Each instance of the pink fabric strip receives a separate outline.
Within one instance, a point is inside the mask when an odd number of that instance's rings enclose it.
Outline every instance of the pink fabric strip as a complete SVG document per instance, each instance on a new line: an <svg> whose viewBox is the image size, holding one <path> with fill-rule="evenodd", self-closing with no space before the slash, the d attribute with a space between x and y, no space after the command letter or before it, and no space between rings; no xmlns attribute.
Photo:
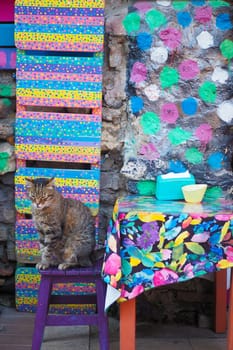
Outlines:
<svg viewBox="0 0 233 350"><path fill-rule="evenodd" d="M45 80L70 81L75 82L73 81L80 82L101 82L102 80L102 74L85 74L59 73L54 73L34 72L28 72L21 70L22 71L18 71L17 76L18 79L27 80Z"/></svg>
<svg viewBox="0 0 233 350"><path fill-rule="evenodd" d="M102 17L88 17L66 16L38 16L24 15L20 15L16 14L15 17L15 22L21 23L34 24L63 24L70 25L68 24L81 25L104 25L104 18Z"/></svg>

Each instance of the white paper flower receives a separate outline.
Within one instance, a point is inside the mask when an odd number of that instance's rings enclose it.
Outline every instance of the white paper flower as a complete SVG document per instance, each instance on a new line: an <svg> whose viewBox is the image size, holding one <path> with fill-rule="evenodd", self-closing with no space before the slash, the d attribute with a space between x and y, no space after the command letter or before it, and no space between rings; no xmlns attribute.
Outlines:
<svg viewBox="0 0 233 350"><path fill-rule="evenodd" d="M230 123L233 119L233 102L229 101L225 101L221 103L217 109L217 113L220 119L227 123Z"/></svg>
<svg viewBox="0 0 233 350"><path fill-rule="evenodd" d="M151 56L150 54L151 59L153 62L161 64L166 62L168 58L168 50L164 47L156 47L151 49Z"/></svg>
<svg viewBox="0 0 233 350"><path fill-rule="evenodd" d="M214 42L213 37L210 33L206 31L202 31L197 37L198 45L203 49L207 49L213 46Z"/></svg>
<svg viewBox="0 0 233 350"><path fill-rule="evenodd" d="M166 6L166 7L170 5L171 4L171 0L157 0L157 4L162 6Z"/></svg>
<svg viewBox="0 0 233 350"><path fill-rule="evenodd" d="M215 82L219 82L219 83L223 84L228 80L229 76L228 72L226 71L228 70L223 69L220 67L216 67L213 72L212 76L212 80Z"/></svg>
<svg viewBox="0 0 233 350"><path fill-rule="evenodd" d="M156 84L152 84L148 86L144 89L144 92L147 97L150 101L154 101L158 100L158 99L160 95L160 90Z"/></svg>

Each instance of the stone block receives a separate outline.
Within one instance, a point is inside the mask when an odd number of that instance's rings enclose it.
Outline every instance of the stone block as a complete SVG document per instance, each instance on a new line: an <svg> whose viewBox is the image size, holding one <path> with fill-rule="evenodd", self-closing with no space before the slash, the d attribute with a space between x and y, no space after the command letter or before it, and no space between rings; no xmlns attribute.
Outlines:
<svg viewBox="0 0 233 350"><path fill-rule="evenodd" d="M15 210L12 204L12 207L3 206L5 205L3 203L0 207L0 221L3 223L8 224L12 224L14 222L15 218Z"/></svg>
<svg viewBox="0 0 233 350"><path fill-rule="evenodd" d="M8 237L8 229L6 225L0 223L0 241L7 241ZM1 252L0 255L1 257Z"/></svg>
<svg viewBox="0 0 233 350"><path fill-rule="evenodd" d="M14 120L10 119L9 117L8 119L4 119L0 120L0 139L4 140L8 140L6 139L14 134L14 124L13 126Z"/></svg>
<svg viewBox="0 0 233 350"><path fill-rule="evenodd" d="M113 1L110 0L106 2L105 17L106 21L105 26L105 32L112 35L117 36L126 35L126 33L122 23L123 20L127 14L128 10L128 2L126 1L115 0Z"/></svg>

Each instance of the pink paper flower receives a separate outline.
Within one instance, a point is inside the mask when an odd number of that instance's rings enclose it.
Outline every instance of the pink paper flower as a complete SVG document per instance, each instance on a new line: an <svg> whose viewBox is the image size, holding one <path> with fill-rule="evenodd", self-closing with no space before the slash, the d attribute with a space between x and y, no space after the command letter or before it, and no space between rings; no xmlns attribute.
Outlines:
<svg viewBox="0 0 233 350"><path fill-rule="evenodd" d="M205 7L196 8L194 17L198 22L203 24L207 23L211 21L212 13L212 8L208 6L203 6Z"/></svg>
<svg viewBox="0 0 233 350"><path fill-rule="evenodd" d="M228 221L232 219L232 214L219 214L215 215L215 217L217 220L224 221Z"/></svg>
<svg viewBox="0 0 233 350"><path fill-rule="evenodd" d="M152 4L150 2L144 1L140 1L136 2L133 6L134 7L141 12L144 13L151 9L152 8Z"/></svg>
<svg viewBox="0 0 233 350"><path fill-rule="evenodd" d="M169 260L170 259L172 254L172 250L170 249L162 249L161 253L162 251L162 259L165 260Z"/></svg>
<svg viewBox="0 0 233 350"><path fill-rule="evenodd" d="M179 45L180 45L182 36L181 31L175 28L169 27L159 33L160 38L164 43L166 46L172 50L176 49Z"/></svg>
<svg viewBox="0 0 233 350"><path fill-rule="evenodd" d="M143 63L139 62L135 62L132 68L130 79L133 82L138 83L142 82L146 79L147 69L145 65Z"/></svg>
<svg viewBox="0 0 233 350"><path fill-rule="evenodd" d="M146 159L150 160L154 160L158 159L160 155L157 149L153 143L149 142L150 143L143 144L140 149L140 154L144 156Z"/></svg>
<svg viewBox="0 0 233 350"><path fill-rule="evenodd" d="M195 242L200 243L205 242L209 239L210 235L208 232L203 232L199 234L198 233L194 234L191 240L193 242Z"/></svg>
<svg viewBox="0 0 233 350"><path fill-rule="evenodd" d="M164 268L162 269L154 272L153 282L154 286L160 286L166 284L172 283L177 281L178 279L178 275L173 271L166 268Z"/></svg>
<svg viewBox="0 0 233 350"><path fill-rule="evenodd" d="M175 104L173 103L167 103L163 105L161 109L161 113L160 116L162 120L168 123L175 123L179 116L179 113L177 108Z"/></svg>
<svg viewBox="0 0 233 350"><path fill-rule="evenodd" d="M107 258L107 259L104 266L104 273L107 274L111 275L115 275L119 272L121 265L121 260L120 256L114 253Z"/></svg>
<svg viewBox="0 0 233 350"><path fill-rule="evenodd" d="M121 220L125 219L126 214L124 213L119 213L118 218L120 222Z"/></svg>
<svg viewBox="0 0 233 350"><path fill-rule="evenodd" d="M212 138L212 128L209 124L205 123L203 124L202 124L196 129L195 134L198 139L199 139L202 144L207 144Z"/></svg>
<svg viewBox="0 0 233 350"><path fill-rule="evenodd" d="M189 278L193 278L194 276L192 263L191 265L190 263L188 264L184 267L184 271L185 275Z"/></svg>
<svg viewBox="0 0 233 350"><path fill-rule="evenodd" d="M193 60L188 59L186 60L185 60L180 64L178 68L180 75L182 79L187 80L195 78L199 72L199 68L197 62Z"/></svg>
<svg viewBox="0 0 233 350"><path fill-rule="evenodd" d="M233 262L233 247L231 246L229 246L225 248L225 251L227 258L228 261Z"/></svg>
<svg viewBox="0 0 233 350"><path fill-rule="evenodd" d="M134 287L133 288L131 292L123 291L121 292L121 296L124 297L128 297L126 298L131 299L136 297L140 294L144 292L144 287L142 285L138 285Z"/></svg>

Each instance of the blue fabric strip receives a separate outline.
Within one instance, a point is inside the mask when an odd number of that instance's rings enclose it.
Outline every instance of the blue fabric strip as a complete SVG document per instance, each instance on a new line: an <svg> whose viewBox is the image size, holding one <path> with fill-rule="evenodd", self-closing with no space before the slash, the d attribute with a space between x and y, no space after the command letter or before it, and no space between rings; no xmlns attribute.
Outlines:
<svg viewBox="0 0 233 350"><path fill-rule="evenodd" d="M32 24L18 23L15 29L16 32L28 32L39 33L60 34L70 34L77 35L81 34L92 35L102 35L104 32L104 27L102 26L93 26L84 25L86 26L75 24L76 25L66 24Z"/></svg>

